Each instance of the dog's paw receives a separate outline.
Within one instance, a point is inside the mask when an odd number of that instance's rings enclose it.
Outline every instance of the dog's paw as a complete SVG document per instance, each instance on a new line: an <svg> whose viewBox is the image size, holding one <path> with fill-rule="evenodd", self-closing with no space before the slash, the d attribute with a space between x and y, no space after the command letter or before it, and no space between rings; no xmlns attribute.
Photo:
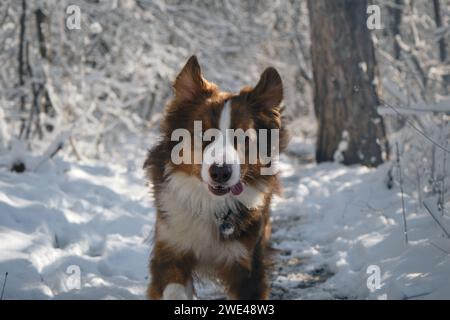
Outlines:
<svg viewBox="0 0 450 320"><path fill-rule="evenodd" d="M189 298L187 294L185 286L182 285L177 283L169 283L165 288L163 292L163 299L166 300L189 300Z"/></svg>

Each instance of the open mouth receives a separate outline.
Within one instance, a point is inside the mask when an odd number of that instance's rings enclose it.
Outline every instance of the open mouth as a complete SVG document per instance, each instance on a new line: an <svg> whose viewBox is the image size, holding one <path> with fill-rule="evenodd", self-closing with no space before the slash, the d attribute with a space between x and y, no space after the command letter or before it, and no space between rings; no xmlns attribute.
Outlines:
<svg viewBox="0 0 450 320"><path fill-rule="evenodd" d="M236 196L243 192L243 186L241 182L239 180L239 182L231 187L221 186L223 185L217 185L213 186L208 184L209 191L218 196L221 196L226 194L229 192Z"/></svg>

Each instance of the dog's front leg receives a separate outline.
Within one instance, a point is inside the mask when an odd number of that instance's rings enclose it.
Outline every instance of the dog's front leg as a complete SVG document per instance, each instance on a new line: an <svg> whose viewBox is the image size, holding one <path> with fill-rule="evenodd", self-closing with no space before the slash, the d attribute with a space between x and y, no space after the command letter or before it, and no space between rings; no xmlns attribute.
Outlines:
<svg viewBox="0 0 450 320"><path fill-rule="evenodd" d="M263 252L262 245L258 244L255 249L250 264L244 264L241 262L236 262L228 266L225 266L220 272L219 276L223 282L227 291L229 298L241 300L264 300L269 298L269 286Z"/></svg>
<svg viewBox="0 0 450 320"><path fill-rule="evenodd" d="M155 244L153 254L150 265L151 281L148 289L147 294L150 299L181 300L193 299L193 289L192 272L194 260L191 254L180 254L171 249L164 242L158 241Z"/></svg>

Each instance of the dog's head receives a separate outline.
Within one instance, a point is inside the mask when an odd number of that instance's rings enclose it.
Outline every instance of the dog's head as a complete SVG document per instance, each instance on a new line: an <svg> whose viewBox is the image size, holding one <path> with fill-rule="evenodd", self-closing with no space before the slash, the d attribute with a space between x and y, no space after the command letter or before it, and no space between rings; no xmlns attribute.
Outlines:
<svg viewBox="0 0 450 320"><path fill-rule="evenodd" d="M216 85L203 78L197 58L192 55L174 81L174 97L165 109L166 113L161 127L166 141L170 141L171 155L171 169L195 176L206 184L213 195L220 196L228 194L239 195L247 185L255 185L261 181L270 179L278 154L285 147L286 135L281 122L281 110L280 106L283 96L282 80L275 68L268 68L262 73L256 86L243 88L238 94L220 91Z"/></svg>

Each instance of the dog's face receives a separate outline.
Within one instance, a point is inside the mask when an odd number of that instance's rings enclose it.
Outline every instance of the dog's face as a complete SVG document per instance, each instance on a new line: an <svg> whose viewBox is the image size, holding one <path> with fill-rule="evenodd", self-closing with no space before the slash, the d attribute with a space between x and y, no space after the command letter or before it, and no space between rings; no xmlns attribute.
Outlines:
<svg viewBox="0 0 450 320"><path fill-rule="evenodd" d="M171 166L172 171L181 171L189 175L194 176L201 180L213 195L220 196L228 194L239 195L247 185L256 185L260 179L264 179L263 169L274 165L273 154L275 143L279 149L283 147L284 133L281 127L281 115L280 104L283 96L281 79L277 71L273 68L268 68L263 72L255 88L245 87L237 94L222 92L213 84L203 78L197 59L194 55L188 61L177 77L173 85L175 97L168 105L166 109L166 115L162 124L162 130L166 139L171 141L172 154L183 158L183 161L172 161ZM174 138L174 132L181 130L189 134L189 138L181 142ZM272 129L278 131L277 142L271 134ZM262 149L272 160L262 159Z"/></svg>

